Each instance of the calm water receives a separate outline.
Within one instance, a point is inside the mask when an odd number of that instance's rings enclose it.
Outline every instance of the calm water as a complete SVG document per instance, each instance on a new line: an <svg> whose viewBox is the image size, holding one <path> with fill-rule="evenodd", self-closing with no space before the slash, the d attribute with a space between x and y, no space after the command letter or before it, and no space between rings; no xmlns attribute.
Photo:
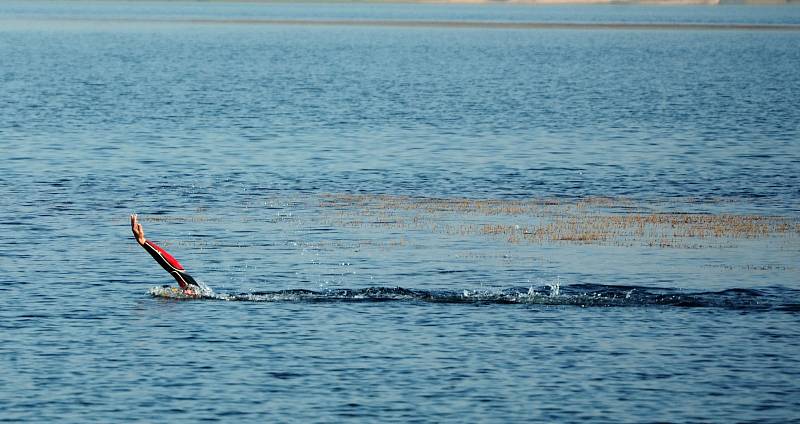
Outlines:
<svg viewBox="0 0 800 424"><path fill-rule="evenodd" d="M562 243L523 244L458 231L399 229L382 223L405 212L389 210L377 218L359 206L325 207L328 196L347 194L486 199L613 197L630 199L654 210L780 216L797 226L800 219L800 31L587 30L524 30L179 23L178 19L389 19L547 22L800 24L799 7L556 7L373 5L281 5L188 3L0 2L0 421L65 422L143 421L331 422L346 421L490 422L569 421L800 421L800 243L797 231L692 249ZM185 301L152 297L147 290L172 282L131 239L126 216L133 211L142 215L147 236L165 246L217 293L217 298ZM481 223L490 217L432 211L424 217L440 224ZM349 225L358 215L375 221L368 225Z"/></svg>

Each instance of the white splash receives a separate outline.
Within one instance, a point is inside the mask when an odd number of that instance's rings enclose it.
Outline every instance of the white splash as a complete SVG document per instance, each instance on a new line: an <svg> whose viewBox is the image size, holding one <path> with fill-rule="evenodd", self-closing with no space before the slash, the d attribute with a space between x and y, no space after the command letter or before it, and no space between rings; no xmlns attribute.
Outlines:
<svg viewBox="0 0 800 424"><path fill-rule="evenodd" d="M550 297L558 297L560 294L560 277L557 277L555 281L553 283L549 283L548 286L550 289Z"/></svg>
<svg viewBox="0 0 800 424"><path fill-rule="evenodd" d="M196 280L200 288L200 292L199 294L204 297L212 297L214 296L214 292L212 288L211 288L203 282L202 281Z"/></svg>

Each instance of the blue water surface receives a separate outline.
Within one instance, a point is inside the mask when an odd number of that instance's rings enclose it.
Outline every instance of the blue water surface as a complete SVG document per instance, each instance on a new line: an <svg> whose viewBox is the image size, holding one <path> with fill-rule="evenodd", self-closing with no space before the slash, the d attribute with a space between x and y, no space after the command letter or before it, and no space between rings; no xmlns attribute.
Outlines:
<svg viewBox="0 0 800 424"><path fill-rule="evenodd" d="M592 195L685 212L777 216L796 226L800 215L800 35L799 31L533 29L239 24L225 19L361 19L460 20L490 22L800 24L798 7L513 6L286 4L180 2L1 2L0 7L0 415L2 421L61 422L169 421L306 422L575 422L788 422L800 419L798 227L779 235L725 241L710 248L670 248L559 243L519 244L457 232L463 222L480 226L487 217L428 210L421 216L456 228L432 231L384 225L402 213L391 209L378 213L371 225L349 225L354 216L374 216L358 207L337 209L324 206L327 196L353 195L448 199L550 199L566 203ZM151 297L147 290L174 282L130 239L128 213L139 212L147 235L176 255L189 271L224 297L189 300ZM214 18L214 24L172 22L191 18Z"/></svg>

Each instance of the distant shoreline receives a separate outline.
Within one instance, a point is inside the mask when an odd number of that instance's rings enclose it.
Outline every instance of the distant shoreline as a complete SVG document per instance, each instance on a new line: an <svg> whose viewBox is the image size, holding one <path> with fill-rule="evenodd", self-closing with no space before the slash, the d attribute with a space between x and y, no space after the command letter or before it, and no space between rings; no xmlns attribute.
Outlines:
<svg viewBox="0 0 800 424"><path fill-rule="evenodd" d="M410 20L401 20L307 19L241 19L237 18L227 19L152 19L120 18L102 19L80 18L54 18L52 19L28 19L27 22L44 22L138 24L142 23L161 24L244 25L326 26L393 27L440 28L532 30L642 30L738 31L800 31L800 25L786 24L704 23L589 23L543 22L446 21Z"/></svg>
<svg viewBox="0 0 800 424"><path fill-rule="evenodd" d="M279 4L283 3L302 4L441 4L478 5L528 5L532 6L541 5L651 5L655 6L726 5L800 5L800 0L134 0L138 3L155 2L227 3ZM135 2L132 0L100 0L104 2ZM60 0L62 1L79 3L93 1L91 0ZM58 0L42 0L46 1L60 1Z"/></svg>
<svg viewBox="0 0 800 424"><path fill-rule="evenodd" d="M666 6L673 5L800 5L800 0L293 0L177 0L182 1L216 3L302 3L311 4L315 3L370 4L463 4L486 5L568 5L572 4L579 5L603 4L612 5L662 5ZM160 1L158 0L144 0L148 1Z"/></svg>
<svg viewBox="0 0 800 424"><path fill-rule="evenodd" d="M294 0L185 0L198 2L257 3L311 3L374 4L444 4L501 5L505 4L510 5L590 5L594 4L603 5L662 5L666 6L675 5L800 5L800 0Z"/></svg>

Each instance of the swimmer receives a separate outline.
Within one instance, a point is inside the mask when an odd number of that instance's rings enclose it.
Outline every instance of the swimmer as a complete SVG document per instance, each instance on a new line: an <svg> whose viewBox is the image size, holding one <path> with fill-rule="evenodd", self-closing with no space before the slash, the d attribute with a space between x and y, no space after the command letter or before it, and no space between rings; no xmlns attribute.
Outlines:
<svg viewBox="0 0 800 424"><path fill-rule="evenodd" d="M180 263L172 256L159 246L145 238L143 230L136 214L132 214L130 217L132 231L137 243L141 246L168 272L174 277L184 294L191 296L200 296L203 292L199 284L188 274Z"/></svg>

